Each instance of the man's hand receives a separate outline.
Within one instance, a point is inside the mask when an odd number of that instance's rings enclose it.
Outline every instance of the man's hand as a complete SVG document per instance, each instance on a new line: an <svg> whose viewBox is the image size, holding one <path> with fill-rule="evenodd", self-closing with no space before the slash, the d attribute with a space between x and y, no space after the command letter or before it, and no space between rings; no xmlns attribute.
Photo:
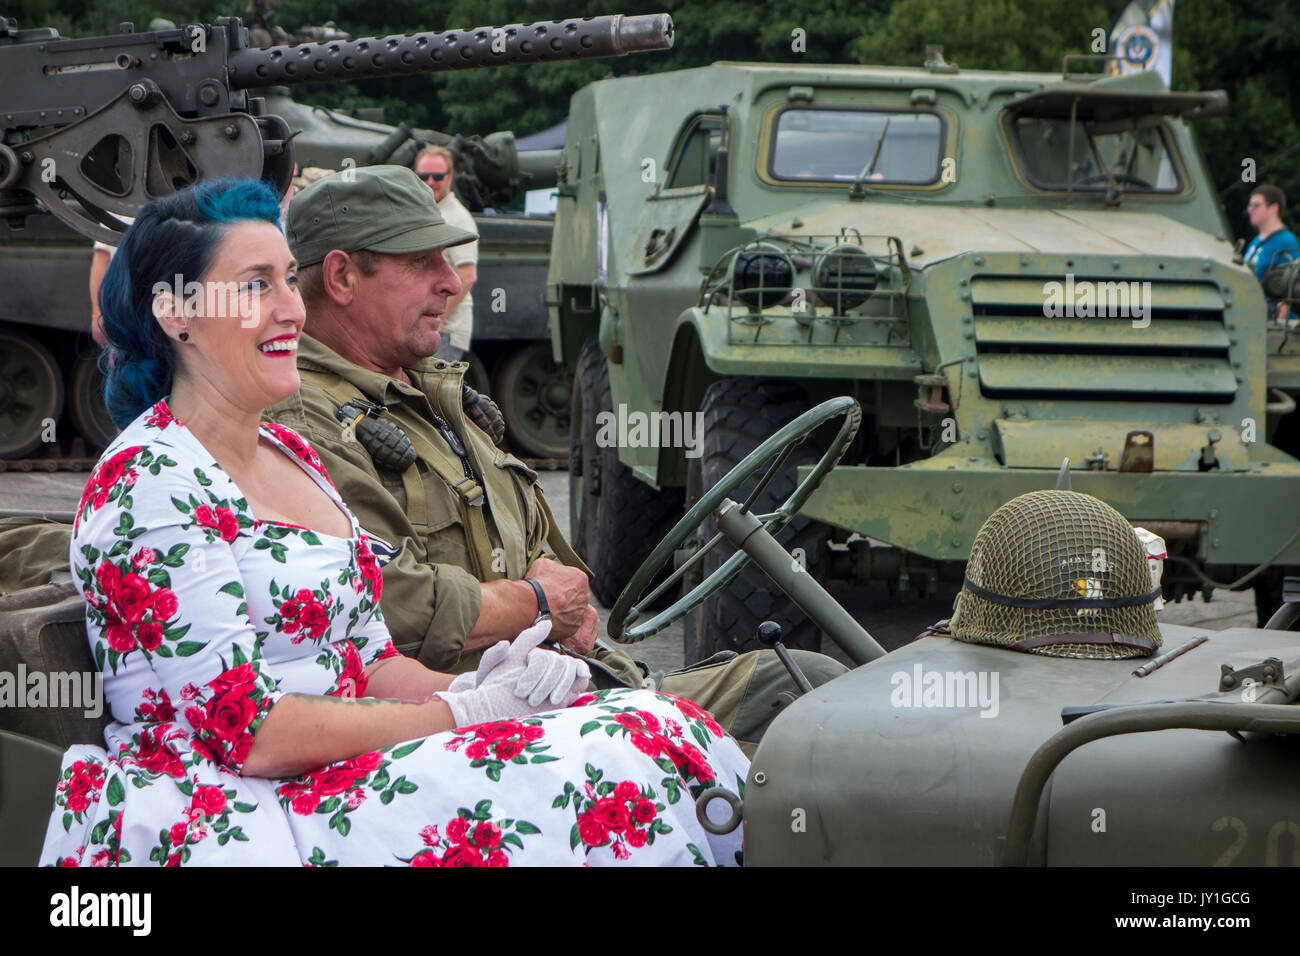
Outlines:
<svg viewBox="0 0 1300 956"><path fill-rule="evenodd" d="M599 634L600 621L597 610L590 603L586 608L582 624L572 636L562 640L557 640L558 644L575 653L583 655L589 655L595 647L595 642Z"/></svg>
<svg viewBox="0 0 1300 956"><path fill-rule="evenodd" d="M524 577L536 579L542 587L550 607L553 623L552 636L555 641L578 654L588 654L593 649L599 627L599 616L590 602L587 576L582 570L568 567L543 556L532 562Z"/></svg>

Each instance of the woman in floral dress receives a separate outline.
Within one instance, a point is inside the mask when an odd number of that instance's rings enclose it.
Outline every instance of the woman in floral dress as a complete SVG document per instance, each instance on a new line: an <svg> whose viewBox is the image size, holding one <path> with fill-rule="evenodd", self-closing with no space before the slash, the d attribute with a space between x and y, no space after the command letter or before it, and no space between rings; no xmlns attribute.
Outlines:
<svg viewBox="0 0 1300 956"><path fill-rule="evenodd" d="M124 239L100 293L110 345L108 408L125 427L91 475L79 507L71 550L72 567L86 602L88 637L115 721L105 733L107 747L75 746L66 753L41 861L48 865L449 865L724 864L738 861L741 832L712 836L696 820L693 797L713 785L741 791L748 762L710 716L686 700L650 691L585 692L585 664L538 646L549 626L545 622L486 652L476 674L452 678L395 653L380 611L383 577L364 535L309 446L291 429L259 423L260 411L297 390L293 345L305 320L291 256L279 230L276 197L265 185L244 180L201 185L147 205ZM172 275L202 277L202 302L172 286Z"/></svg>

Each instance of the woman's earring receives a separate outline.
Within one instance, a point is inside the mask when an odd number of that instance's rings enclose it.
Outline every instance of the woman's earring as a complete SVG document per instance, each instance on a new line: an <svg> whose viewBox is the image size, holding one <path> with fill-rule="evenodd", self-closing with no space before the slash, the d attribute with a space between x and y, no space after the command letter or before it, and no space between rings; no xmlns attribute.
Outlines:
<svg viewBox="0 0 1300 956"><path fill-rule="evenodd" d="M189 336L187 331L181 331L178 336L181 341L188 341Z"/></svg>

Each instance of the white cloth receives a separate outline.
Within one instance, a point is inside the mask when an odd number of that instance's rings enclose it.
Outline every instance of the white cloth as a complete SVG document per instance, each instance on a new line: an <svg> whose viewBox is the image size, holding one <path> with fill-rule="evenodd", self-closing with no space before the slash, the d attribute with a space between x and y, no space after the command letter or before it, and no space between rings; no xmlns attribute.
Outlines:
<svg viewBox="0 0 1300 956"><path fill-rule="evenodd" d="M470 349L473 327L473 291L466 294L453 313L445 317L442 328L443 341L449 340L454 347L464 350ZM438 205L440 212L447 223L458 228L478 234L473 218L453 192L449 193ZM445 258L453 268L468 264L478 264L478 240L442 250Z"/></svg>

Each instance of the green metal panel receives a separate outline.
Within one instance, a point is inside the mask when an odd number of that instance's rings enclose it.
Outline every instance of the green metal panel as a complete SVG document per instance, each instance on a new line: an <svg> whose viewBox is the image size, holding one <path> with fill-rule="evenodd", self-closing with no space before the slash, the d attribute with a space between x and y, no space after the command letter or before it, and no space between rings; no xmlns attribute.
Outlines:
<svg viewBox="0 0 1300 956"><path fill-rule="evenodd" d="M843 343L833 348L809 348L807 333L792 322L775 322L760 329L733 330L724 313L716 310L706 313L697 308L685 312L678 323L695 325L701 339L705 358L710 369L722 375L771 375L816 378L848 378L909 380L922 370L921 358L913 349L899 346L853 344L851 335L843 334ZM819 338L831 334L824 330L814 334Z"/></svg>
<svg viewBox="0 0 1300 956"><path fill-rule="evenodd" d="M1129 319L1046 319L1040 318L978 316L974 322L976 342L983 344L1002 344L1028 346L1053 346L1106 349L1119 349L1127 347L1214 350L1226 352L1229 347L1229 337L1221 323L1185 320L1161 320L1139 328Z"/></svg>
<svg viewBox="0 0 1300 956"><path fill-rule="evenodd" d="M1300 653L1300 633L1241 629L1208 631L1167 624L1161 627L1165 651L1203 635L1209 640L1142 679L1133 675L1134 661L1058 659L935 637L922 638L805 694L776 718L757 749L744 793L746 865L834 865L957 866L999 864L1016 785L1033 752L1060 728L1062 707L1141 702L1217 692L1221 664L1244 667L1271 656L1282 657L1289 675ZM1243 827L1252 835L1235 864L1278 863L1278 853L1269 854L1267 835L1281 822L1292 819L1300 780L1300 739L1252 736L1246 744L1223 733L1175 730L1099 740L1074 752L1057 768L1041 806L1029 863L1207 866L1220 863ZM946 690L968 675L989 690L989 706L972 705ZM915 692L937 675L945 691L936 699ZM1093 827L1098 806L1106 811L1104 832Z"/></svg>
<svg viewBox="0 0 1300 956"><path fill-rule="evenodd" d="M1206 402L1231 398L1237 390L1236 378L1226 360L1169 357L1161 355L1087 356L1087 374L1082 374L1079 358L1067 355L996 354L979 356L979 380L986 389L1005 392L1042 392L1064 396L1072 392L1094 393L1103 392L1123 393L1146 392L1201 395Z"/></svg>
<svg viewBox="0 0 1300 956"><path fill-rule="evenodd" d="M980 276L971 282L972 298L976 305L1012 305L1042 307L1047 294L1042 280L1035 278ZM1225 305L1224 297L1216 286L1210 283L1186 283L1152 282L1150 288L1152 309L1199 310L1221 312ZM1076 281L1086 279L1100 283L1129 281L1127 276L1076 276Z"/></svg>
<svg viewBox="0 0 1300 956"><path fill-rule="evenodd" d="M1056 486L1055 469L1004 469L985 457L963 456L959 448L937 457L902 467L841 466L833 470L802 510L810 517L934 559L965 560L976 532L991 513L1014 496ZM1198 473L1168 472L1136 474L1082 470L1072 472L1072 490L1091 494L1110 504L1130 520L1191 521L1203 523L1206 557L1210 564L1246 564L1263 562L1275 553L1296 530L1294 516L1300 504L1300 462L1287 458L1237 473ZM1277 559L1278 564L1300 564L1300 540L1295 540Z"/></svg>
<svg viewBox="0 0 1300 956"><path fill-rule="evenodd" d="M1196 425L1159 422L1017 421L998 419L995 423L999 460L1009 468L1058 469L1064 457L1081 466L1099 450L1105 454L1110 468L1117 469L1122 460L1128 433L1136 431L1150 432L1154 471L1200 472L1202 449L1210 445L1211 430L1220 436L1213 444L1213 454L1221 471L1247 470L1250 466L1250 449L1239 429L1223 425Z"/></svg>

